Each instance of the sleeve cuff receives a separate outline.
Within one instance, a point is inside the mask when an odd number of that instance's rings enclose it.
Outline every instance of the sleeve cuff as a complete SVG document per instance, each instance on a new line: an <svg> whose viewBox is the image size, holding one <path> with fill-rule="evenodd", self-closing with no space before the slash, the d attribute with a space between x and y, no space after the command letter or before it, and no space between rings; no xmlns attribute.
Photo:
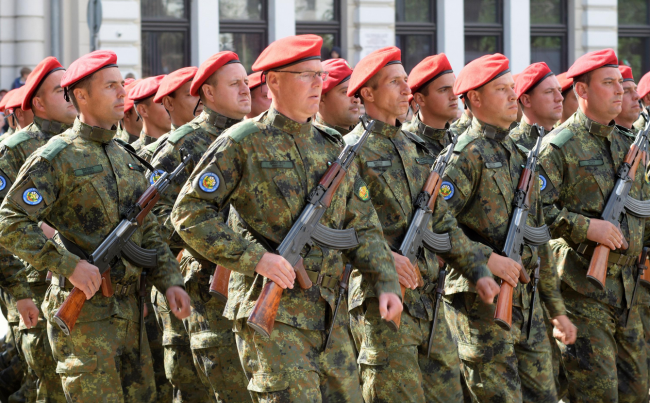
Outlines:
<svg viewBox="0 0 650 403"><path fill-rule="evenodd" d="M487 266L487 259L485 263L485 264L478 265L473 271L471 280L475 285L481 278L488 277L493 278L493 276L491 272Z"/></svg>
<svg viewBox="0 0 650 403"><path fill-rule="evenodd" d="M178 286L184 289L184 282L182 277L179 271L172 271L170 276L165 276L157 281L154 285L156 288L160 290L164 293L166 293L167 289L173 286Z"/></svg>
<svg viewBox="0 0 650 403"><path fill-rule="evenodd" d="M401 288L398 281L396 280L394 281L378 281L375 285L375 290L376 294L375 295L379 296L383 293L392 293L397 295L401 301L402 297L401 292Z"/></svg>
<svg viewBox="0 0 650 403"><path fill-rule="evenodd" d="M25 280L18 283L8 288L7 290L16 301L29 298L31 299L35 296L32 292L28 282Z"/></svg>
<svg viewBox="0 0 650 403"><path fill-rule="evenodd" d="M239 264L238 270L236 271L249 277L255 277L255 269L257 265L267 251L260 245L254 242L251 242L246 250L240 257L238 262Z"/></svg>
<svg viewBox="0 0 650 403"><path fill-rule="evenodd" d="M575 214L575 220L570 220L574 222L571 232L571 238L574 243L578 244L587 241L587 233L590 223L590 219L584 216L579 214Z"/></svg>
<svg viewBox="0 0 650 403"><path fill-rule="evenodd" d="M50 269L52 272L63 276L69 278L73 273L77 265L80 260L80 258L73 254L67 251L63 251L58 262L53 262Z"/></svg>
<svg viewBox="0 0 650 403"><path fill-rule="evenodd" d="M557 317L557 316L566 315L566 309L564 303L561 301L557 301L551 304L545 304L546 307L549 313L549 315L551 319Z"/></svg>

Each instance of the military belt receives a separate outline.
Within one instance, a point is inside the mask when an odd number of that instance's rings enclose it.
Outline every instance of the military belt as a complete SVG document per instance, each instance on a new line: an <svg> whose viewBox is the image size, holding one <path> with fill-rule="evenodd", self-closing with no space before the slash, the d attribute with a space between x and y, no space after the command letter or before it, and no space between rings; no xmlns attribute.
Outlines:
<svg viewBox="0 0 650 403"><path fill-rule="evenodd" d="M135 294L138 289L137 282L132 282L134 283L124 285L119 283L113 284L114 294L122 296L128 295ZM68 282L65 277L61 275L53 275L51 280L51 284L65 289L71 289L75 286Z"/></svg>
<svg viewBox="0 0 650 403"><path fill-rule="evenodd" d="M339 278L334 276L326 275L316 271L306 270L307 275L314 284L321 286L325 288L333 289L337 286L339 282Z"/></svg>
<svg viewBox="0 0 650 403"><path fill-rule="evenodd" d="M637 257L636 255L627 255L609 251L608 263L617 265L623 267L628 266L632 264L636 261ZM575 249L576 252L586 257L592 257L596 246L589 245L588 243L580 243Z"/></svg>
<svg viewBox="0 0 650 403"><path fill-rule="evenodd" d="M429 283L422 287L420 291L420 292L425 294L429 294L435 290L437 286L437 282L432 282L434 283Z"/></svg>

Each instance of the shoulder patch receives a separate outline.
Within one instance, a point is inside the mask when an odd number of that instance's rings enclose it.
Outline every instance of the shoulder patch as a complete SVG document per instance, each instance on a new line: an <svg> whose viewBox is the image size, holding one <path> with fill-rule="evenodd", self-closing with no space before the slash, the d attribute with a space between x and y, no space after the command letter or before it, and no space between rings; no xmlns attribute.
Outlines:
<svg viewBox="0 0 650 403"><path fill-rule="evenodd" d="M454 185L451 182L447 181L443 181L440 187L439 193L443 198L445 200L449 200L454 195L455 191Z"/></svg>
<svg viewBox="0 0 650 403"><path fill-rule="evenodd" d="M460 153L465 147L473 141L475 140L475 138L466 134L463 134L458 137L456 144L454 148L454 152Z"/></svg>
<svg viewBox="0 0 650 403"><path fill-rule="evenodd" d="M0 144L3 145L9 148L13 148L20 144L21 143L28 140L32 138L32 136L25 130L21 130L21 131L9 137Z"/></svg>
<svg viewBox="0 0 650 403"><path fill-rule="evenodd" d="M259 132L261 129L255 121L251 120L247 120L232 127L226 131L227 135L235 142L238 143L251 134Z"/></svg>
<svg viewBox="0 0 650 403"><path fill-rule="evenodd" d="M370 200L370 193L366 183L365 182L361 177L357 177L354 183L354 193L360 200L365 202L369 200Z"/></svg>
<svg viewBox="0 0 650 403"><path fill-rule="evenodd" d="M195 128L190 122L180 127L170 134L167 141L173 144L175 144L181 139L188 134L195 130Z"/></svg>
<svg viewBox="0 0 650 403"><path fill-rule="evenodd" d="M70 144L65 141L57 136L48 142L44 147L40 149L39 156L51 162L59 153Z"/></svg>
<svg viewBox="0 0 650 403"><path fill-rule="evenodd" d="M548 142L553 145L559 148L564 147L562 146L573 137L574 133L570 130L566 129L561 129L557 134L550 133Z"/></svg>

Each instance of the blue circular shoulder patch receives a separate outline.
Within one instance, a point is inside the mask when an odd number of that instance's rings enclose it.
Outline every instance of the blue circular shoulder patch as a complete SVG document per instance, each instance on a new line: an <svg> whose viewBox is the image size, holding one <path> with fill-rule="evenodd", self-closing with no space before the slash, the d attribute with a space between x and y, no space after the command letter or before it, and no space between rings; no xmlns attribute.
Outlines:
<svg viewBox="0 0 650 403"><path fill-rule="evenodd" d="M42 202L43 198L40 194L36 188L29 188L23 192L23 200L26 204L34 206L39 204Z"/></svg>
<svg viewBox="0 0 650 403"><path fill-rule="evenodd" d="M198 183L201 190L207 193L211 193L217 190L220 184L220 180L218 176L211 172L206 172L200 176Z"/></svg>
<svg viewBox="0 0 650 403"><path fill-rule="evenodd" d="M7 182L5 178L1 175L0 176L0 191L4 190L6 186Z"/></svg>
<svg viewBox="0 0 650 403"><path fill-rule="evenodd" d="M454 185L448 181L444 181L441 185L439 193L444 199L445 200L449 200L454 195L455 191Z"/></svg>
<svg viewBox="0 0 650 403"><path fill-rule="evenodd" d="M155 182L166 172L157 168L151 175L149 179L151 185L155 184Z"/></svg>
<svg viewBox="0 0 650 403"><path fill-rule="evenodd" d="M542 191L546 188L547 184L547 180L543 175L539 175L539 179L540 191Z"/></svg>

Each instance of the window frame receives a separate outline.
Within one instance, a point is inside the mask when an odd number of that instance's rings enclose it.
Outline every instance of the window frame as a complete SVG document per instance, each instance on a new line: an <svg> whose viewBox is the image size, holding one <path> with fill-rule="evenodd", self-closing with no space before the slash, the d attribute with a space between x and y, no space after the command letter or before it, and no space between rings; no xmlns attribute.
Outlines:
<svg viewBox="0 0 650 403"><path fill-rule="evenodd" d="M637 38L645 40L645 52L643 52L641 62L641 72L633 74L636 76L641 77L650 71L650 4L647 8L646 17L647 25L622 25L618 21L618 36L617 41L623 38Z"/></svg>
<svg viewBox="0 0 650 403"><path fill-rule="evenodd" d="M497 47L495 50L496 53L504 53L504 0L497 0L497 11L498 23L478 23L465 21L464 26L464 33L465 43L467 43L466 37L470 36L474 37L497 36ZM465 48L463 53L467 54L467 48ZM465 64L469 63L471 61L465 61Z"/></svg>
<svg viewBox="0 0 650 403"><path fill-rule="evenodd" d="M530 28L531 50L531 64L533 63L532 58L532 41L534 37L560 37L562 50L561 52L560 63L562 72L568 71L568 50L569 45L568 36L569 31L568 27L569 15L568 0L560 0L561 4L561 10L563 10L561 17L562 21L561 24L533 24L531 21ZM556 74L560 74L561 72L553 72Z"/></svg>
<svg viewBox="0 0 650 403"><path fill-rule="evenodd" d="M296 19L295 24L295 29L296 35L307 34L314 34L319 35L332 34L334 38L333 46L341 47L341 33L342 29L341 24L341 0L333 0L333 21L300 20Z"/></svg>
<svg viewBox="0 0 650 403"><path fill-rule="evenodd" d="M397 40L398 36L406 36L410 35L425 36L429 36L430 42L431 55L437 54L437 0L428 0L430 4L430 22L417 22L397 21L397 15L395 21L395 28L396 46L404 51L406 43ZM402 64L406 67L406 52L402 51ZM396 12L397 13L397 2L395 2ZM407 73L411 74L408 70Z"/></svg>
<svg viewBox="0 0 650 403"><path fill-rule="evenodd" d="M268 0L261 0L262 9L260 14L261 20L248 20L220 19L219 22L219 34L233 33L234 34L258 34L262 36L262 42L261 46L263 51L268 45ZM251 73L249 70L247 73Z"/></svg>

